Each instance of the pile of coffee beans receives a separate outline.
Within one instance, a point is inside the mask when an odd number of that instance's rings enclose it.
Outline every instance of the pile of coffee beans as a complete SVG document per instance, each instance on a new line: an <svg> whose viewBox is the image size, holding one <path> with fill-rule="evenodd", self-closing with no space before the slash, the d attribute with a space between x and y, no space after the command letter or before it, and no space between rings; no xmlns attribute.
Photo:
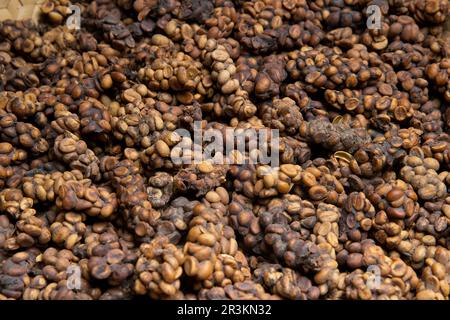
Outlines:
<svg viewBox="0 0 450 320"><path fill-rule="evenodd" d="M105 300L144 297L155 299L450 299L450 0L41 0L39 20L5 19L0 20L0 299L43 300L72 299ZM249 161L267 151L251 145L249 131L267 133L272 157L276 150L276 162ZM230 152L211 150L210 141L225 148L244 143L244 148ZM213 133L213 141L194 139L198 131ZM212 158L188 162L208 153Z"/></svg>

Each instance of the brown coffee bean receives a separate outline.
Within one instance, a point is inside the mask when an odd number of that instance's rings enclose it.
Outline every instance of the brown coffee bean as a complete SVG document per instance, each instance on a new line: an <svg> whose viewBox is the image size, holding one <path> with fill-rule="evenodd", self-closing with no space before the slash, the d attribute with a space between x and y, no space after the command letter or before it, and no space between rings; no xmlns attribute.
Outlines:
<svg viewBox="0 0 450 320"><path fill-rule="evenodd" d="M363 262L363 255L359 253L352 253L348 255L347 260L347 264L349 268L354 269L359 268L362 266Z"/></svg>
<svg viewBox="0 0 450 320"><path fill-rule="evenodd" d="M433 198L436 196L436 189L434 185L428 184L418 190L418 195L419 195L421 199L428 200L432 199Z"/></svg>
<svg viewBox="0 0 450 320"><path fill-rule="evenodd" d="M291 178L295 177L299 172L298 168L296 168L296 166L289 164L284 164L280 166L280 170L284 173Z"/></svg>
<svg viewBox="0 0 450 320"><path fill-rule="evenodd" d="M197 166L200 172L205 173L211 173L214 169L213 165L209 162L207 161L203 161Z"/></svg>
<svg viewBox="0 0 450 320"><path fill-rule="evenodd" d="M404 196L404 192L400 189L397 189L395 188L393 189L387 193L386 198L389 202L393 202L398 200L402 198Z"/></svg>
<svg viewBox="0 0 450 320"><path fill-rule="evenodd" d="M205 196L206 200L213 203L222 201L221 200L221 197L217 193L213 191L209 191Z"/></svg>
<svg viewBox="0 0 450 320"><path fill-rule="evenodd" d="M184 262L184 267L185 271L188 276L194 276L198 274L199 267L198 262L194 257L187 257L185 263Z"/></svg>
<svg viewBox="0 0 450 320"><path fill-rule="evenodd" d="M226 51L219 49L217 49L213 51L212 54L211 53L213 59L218 61L221 62L225 62L229 57L228 53Z"/></svg>
<svg viewBox="0 0 450 320"><path fill-rule="evenodd" d="M326 188L326 187L319 185L315 185L310 188L308 193L313 200L319 200L324 199L327 195L328 191Z"/></svg>
<svg viewBox="0 0 450 320"><path fill-rule="evenodd" d="M170 149L167 144L163 141L162 140L158 140L156 143L156 149L161 156L164 157L168 157L170 154Z"/></svg>
<svg viewBox="0 0 450 320"><path fill-rule="evenodd" d="M339 216L340 215L336 212L332 211L322 211L317 213L318 219L322 222L335 222L338 220Z"/></svg>
<svg viewBox="0 0 450 320"><path fill-rule="evenodd" d="M110 267L106 264L100 264L102 265L98 265L94 266L91 272L92 272L92 274L95 278L100 280L105 279L109 277L111 273L111 271Z"/></svg>
<svg viewBox="0 0 450 320"><path fill-rule="evenodd" d="M119 263L125 258L125 254L119 249L113 249L107 253L107 261L110 265Z"/></svg>

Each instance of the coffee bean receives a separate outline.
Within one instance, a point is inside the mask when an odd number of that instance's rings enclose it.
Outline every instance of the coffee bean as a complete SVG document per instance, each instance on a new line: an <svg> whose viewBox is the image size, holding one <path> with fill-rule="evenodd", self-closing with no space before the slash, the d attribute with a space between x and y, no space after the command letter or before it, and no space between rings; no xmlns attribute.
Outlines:
<svg viewBox="0 0 450 320"><path fill-rule="evenodd" d="M324 199L327 195L328 191L324 186L318 185L314 185L309 189L309 193L310 197L314 200L319 200Z"/></svg>

